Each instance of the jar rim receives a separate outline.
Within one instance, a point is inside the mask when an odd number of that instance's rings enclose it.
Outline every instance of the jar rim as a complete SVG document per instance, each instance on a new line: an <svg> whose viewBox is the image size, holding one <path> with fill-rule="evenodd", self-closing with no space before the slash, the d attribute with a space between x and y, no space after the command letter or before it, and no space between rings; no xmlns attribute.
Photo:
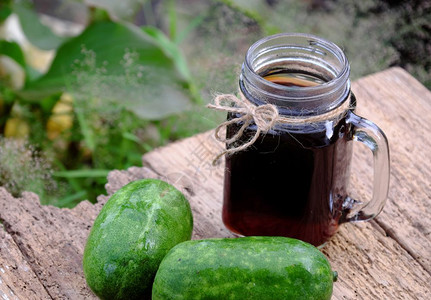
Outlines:
<svg viewBox="0 0 431 300"><path fill-rule="evenodd" d="M300 87L300 90L303 95L299 97L288 97L289 101L296 101L294 100L302 101L313 100L317 94L323 95L330 93L348 83L350 72L350 68L348 60L341 48L334 43L323 38L311 34L303 33L279 33L261 39L252 44L246 53L244 65L251 73L254 78L252 79L260 85L269 87L272 90L281 92L274 95L280 97L280 94L288 94L289 92L298 93L298 87L287 86L281 85L270 81L263 78L252 65L254 57L259 48L276 40L280 40L280 43L273 45L268 51L274 48L288 47L297 47L303 49L307 48L303 45L286 41L289 39L296 38L301 38L308 41L308 49L323 56L327 54L318 49L320 48L331 53L338 60L342 67L330 80L315 86ZM309 94L314 95L310 97L304 96Z"/></svg>

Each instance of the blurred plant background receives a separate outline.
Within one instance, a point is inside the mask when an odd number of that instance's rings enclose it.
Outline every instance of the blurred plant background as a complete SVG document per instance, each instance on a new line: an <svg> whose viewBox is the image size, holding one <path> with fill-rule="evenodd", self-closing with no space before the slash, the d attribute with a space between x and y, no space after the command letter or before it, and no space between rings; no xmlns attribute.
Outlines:
<svg viewBox="0 0 431 300"><path fill-rule="evenodd" d="M307 32L327 38L341 46L350 60L353 79L394 66L402 66L431 90L431 1L363 0L141 0L0 0L0 184L17 196L24 190L39 193L42 203L70 207L85 199L95 201L97 195L102 194L109 170L142 165L141 156L156 147L212 128L225 118L223 114L212 113L204 108L214 93L235 92L241 63L248 47L261 37L280 32Z"/></svg>

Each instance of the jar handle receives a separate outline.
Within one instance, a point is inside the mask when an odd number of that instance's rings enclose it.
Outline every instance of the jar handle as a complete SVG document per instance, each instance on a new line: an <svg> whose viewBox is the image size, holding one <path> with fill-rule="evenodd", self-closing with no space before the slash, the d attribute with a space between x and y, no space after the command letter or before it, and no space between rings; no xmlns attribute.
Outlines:
<svg viewBox="0 0 431 300"><path fill-rule="evenodd" d="M347 222L365 220L369 220L377 216L382 210L385 204L387 198L389 186L390 168L389 147L387 139L383 131L374 123L355 114L350 110L346 119L348 123L352 125L352 135L351 137L353 141L358 141L366 145L372 151L374 160L374 171L372 199L366 203L347 197L343 205L343 216L341 222Z"/></svg>

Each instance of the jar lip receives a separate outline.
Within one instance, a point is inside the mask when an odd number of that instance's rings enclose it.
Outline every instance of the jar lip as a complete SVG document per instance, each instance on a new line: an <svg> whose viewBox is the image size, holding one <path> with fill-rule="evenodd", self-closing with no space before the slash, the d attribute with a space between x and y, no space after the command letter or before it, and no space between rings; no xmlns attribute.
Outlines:
<svg viewBox="0 0 431 300"><path fill-rule="evenodd" d="M251 45L246 54L245 60L244 64L255 77L254 80L273 89L283 91L281 92L298 91L298 87L287 86L281 85L267 80L260 76L252 66L252 55L255 55L256 49L263 44L276 39L290 37L307 38L310 46L316 45L324 48L329 51L334 55L335 55L342 65L342 69L338 72L334 78L324 83L315 86L301 87L301 91L305 93L309 92L314 94L324 90L335 88L340 84L344 83L349 79L350 68L348 60L341 48L334 43L318 36L306 33L281 33L277 34L271 35L257 41ZM281 43L272 47L295 46L300 47L302 46L294 43L290 44ZM305 101L304 97L301 97L301 101Z"/></svg>

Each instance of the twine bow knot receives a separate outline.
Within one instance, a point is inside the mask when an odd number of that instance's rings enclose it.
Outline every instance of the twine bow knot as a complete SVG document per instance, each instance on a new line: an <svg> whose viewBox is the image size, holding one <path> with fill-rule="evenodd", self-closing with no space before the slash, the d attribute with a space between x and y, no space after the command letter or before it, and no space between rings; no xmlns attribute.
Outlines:
<svg viewBox="0 0 431 300"><path fill-rule="evenodd" d="M250 110L250 114L252 117L255 123L260 130L265 133L272 129L274 126L279 115L278 110L274 105L268 104L264 104L266 105L258 106L253 106L253 110Z"/></svg>
<svg viewBox="0 0 431 300"><path fill-rule="evenodd" d="M231 94L223 94L215 97L213 104L208 104L207 107L213 109L221 111L229 112L242 115L233 118L220 124L215 130L215 136L218 141L223 142L229 145L235 142L241 137L248 126L254 122L257 128L253 137L247 142L237 146L229 147L221 153L214 159L213 164L215 164L224 154L230 154L244 150L253 144L257 139L261 133L266 133L274 127L279 118L279 113L277 107L271 104L268 104L257 106L250 102L241 94L241 99ZM234 123L242 123L241 127L233 137L227 138L221 135L221 131L229 125Z"/></svg>

